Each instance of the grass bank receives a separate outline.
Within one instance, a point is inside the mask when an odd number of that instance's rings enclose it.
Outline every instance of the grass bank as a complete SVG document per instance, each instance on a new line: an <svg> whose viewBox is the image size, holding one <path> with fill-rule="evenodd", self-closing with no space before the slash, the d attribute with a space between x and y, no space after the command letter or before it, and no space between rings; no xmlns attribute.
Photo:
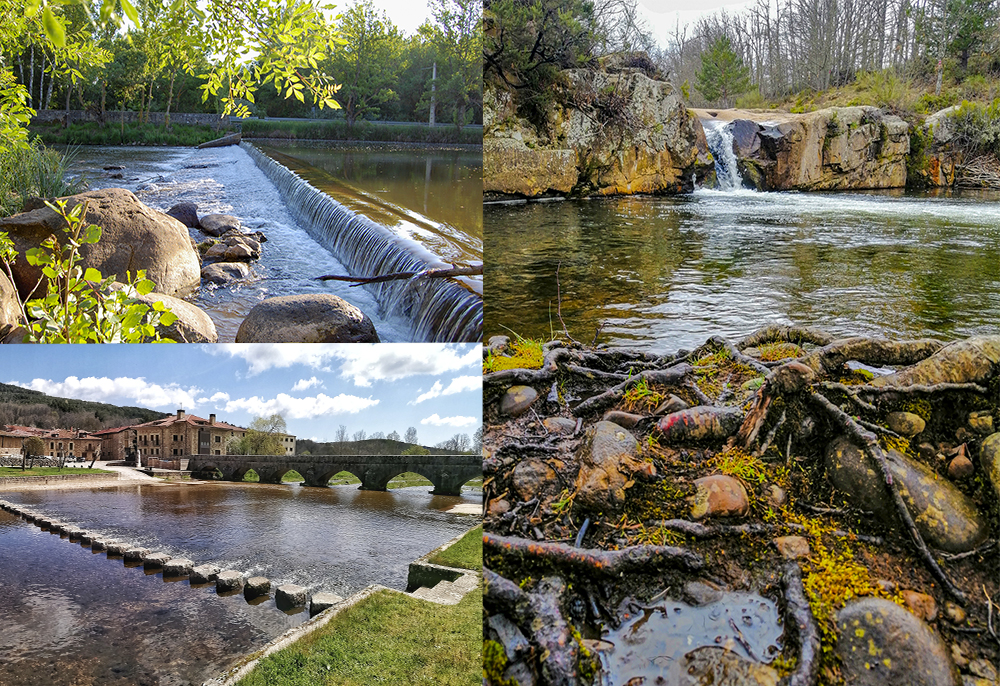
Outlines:
<svg viewBox="0 0 1000 686"><path fill-rule="evenodd" d="M31 133L38 135L46 145L127 145L150 146L192 146L221 137L226 131L215 130L211 126L189 125L174 125L168 130L159 125L130 123L123 125L110 121L102 128L97 122L78 122L64 129L61 124L47 125L37 125L30 127Z"/></svg>
<svg viewBox="0 0 1000 686"><path fill-rule="evenodd" d="M279 121L249 119L242 123L243 138L268 138L294 140L327 140L373 142L397 142L443 144L482 144L482 128L464 128L460 132L454 127L432 127L422 124L389 124L361 121L349 128L345 122L335 120Z"/></svg>
<svg viewBox="0 0 1000 686"><path fill-rule="evenodd" d="M390 591L376 593L336 616L325 626L287 648L261 660L252 672L239 682L239 686L314 686L319 685L358 686L370 684L439 684L445 686L478 686L482 679L482 587L469 593L456 606L442 606Z"/></svg>
<svg viewBox="0 0 1000 686"><path fill-rule="evenodd" d="M29 469L23 470L19 467L0 467L0 477L26 477L47 476L65 474L113 474L113 471L99 469L77 468L37 467Z"/></svg>
<svg viewBox="0 0 1000 686"><path fill-rule="evenodd" d="M482 567L483 549L483 529L481 525L469 532L453 545L428 559L430 563L444 566L478 570Z"/></svg>

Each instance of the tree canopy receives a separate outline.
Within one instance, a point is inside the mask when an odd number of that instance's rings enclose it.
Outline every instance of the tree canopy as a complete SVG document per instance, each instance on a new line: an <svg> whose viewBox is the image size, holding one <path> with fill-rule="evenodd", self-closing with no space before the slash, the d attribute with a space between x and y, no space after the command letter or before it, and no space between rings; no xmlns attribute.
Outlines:
<svg viewBox="0 0 1000 686"><path fill-rule="evenodd" d="M744 65L742 60L733 50L729 38L724 35L718 37L701 57L702 67L697 74L696 87L709 102L718 102L724 107L731 107L736 97L750 90L751 86L749 69Z"/></svg>

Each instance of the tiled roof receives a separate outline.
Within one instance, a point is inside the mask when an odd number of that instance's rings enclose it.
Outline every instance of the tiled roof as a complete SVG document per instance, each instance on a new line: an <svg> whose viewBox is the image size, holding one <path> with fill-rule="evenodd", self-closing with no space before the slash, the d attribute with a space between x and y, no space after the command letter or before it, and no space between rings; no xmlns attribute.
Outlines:
<svg viewBox="0 0 1000 686"><path fill-rule="evenodd" d="M193 415L187 414L182 418L178 419L175 415L165 418L137 425L135 428L154 427L169 427L178 424L186 424L197 427L209 427L218 428L226 430L245 431L244 428L223 422L217 420L214 424L210 424L209 420Z"/></svg>

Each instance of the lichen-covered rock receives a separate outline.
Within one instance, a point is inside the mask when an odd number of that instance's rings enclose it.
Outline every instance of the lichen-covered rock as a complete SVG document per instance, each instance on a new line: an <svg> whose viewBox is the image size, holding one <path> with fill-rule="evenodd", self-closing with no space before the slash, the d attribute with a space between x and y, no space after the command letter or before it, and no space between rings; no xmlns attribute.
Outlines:
<svg viewBox="0 0 1000 686"><path fill-rule="evenodd" d="M987 527L974 503L953 485L924 465L890 449L886 454L891 473L921 535L930 546L952 553L964 552L973 549L984 541L988 534ZM897 516L891 495L881 475L870 462L865 453L843 436L834 440L827 446L825 462L828 477L833 485L845 495L849 502L863 509L875 512L883 521L896 522Z"/></svg>
<svg viewBox="0 0 1000 686"><path fill-rule="evenodd" d="M523 460L516 465L511 475L511 483L516 493L522 500L527 501L553 489L553 484L556 479L556 473L547 463L535 458L529 458Z"/></svg>
<svg viewBox="0 0 1000 686"><path fill-rule="evenodd" d="M516 97L487 84L484 93L484 192L531 197L553 194L609 195L643 193L666 193L692 190L694 173L703 176L711 172L711 162L700 121L691 114L668 81L654 79L635 69L608 72L594 69L570 69L561 74L568 97L559 99L548 110L544 125L539 128L518 117ZM616 97L613 106L599 106L611 93Z"/></svg>
<svg viewBox="0 0 1000 686"><path fill-rule="evenodd" d="M5 272L0 271L0 332L5 333L22 324L21 315L20 302L17 290Z"/></svg>
<svg viewBox="0 0 1000 686"><path fill-rule="evenodd" d="M236 343L275 343L288 342L311 343L350 343L359 342L378 343L379 338L369 317L358 308L333 294L305 294L269 298L254 306L240 326L235 339Z"/></svg>
<svg viewBox="0 0 1000 686"><path fill-rule="evenodd" d="M526 412L537 399L539 397L537 391L530 386L518 385L508 389L501 399L500 404L500 409L502 414L512 417L517 417Z"/></svg>
<svg viewBox="0 0 1000 686"><path fill-rule="evenodd" d="M919 618L891 601L877 598L865 598L848 603L837 615L839 633L835 650L841 661L844 681L852 686L957 686L956 672L943 641Z"/></svg>
<svg viewBox="0 0 1000 686"><path fill-rule="evenodd" d="M956 127L952 118L960 106L956 105L938 111L928 116L913 135L919 146L919 157L912 166L914 176L908 180L911 185L918 186L947 187L954 184L958 167L964 160L964 154L955 140Z"/></svg>
<svg viewBox="0 0 1000 686"><path fill-rule="evenodd" d="M989 410L971 412L968 421L970 427L977 435L986 436L992 434L994 426L992 414Z"/></svg>
<svg viewBox="0 0 1000 686"><path fill-rule="evenodd" d="M625 488L628 481L627 473L639 468L635 458L638 452L638 443L631 433L614 423L601 421L589 428L583 444L576 454L580 467L576 483L576 493L575 504L585 509L609 512L619 508L625 502Z"/></svg>
<svg viewBox="0 0 1000 686"><path fill-rule="evenodd" d="M922 433L925 427L925 423L923 419L914 413L900 411L898 412L892 412L887 415L886 420L889 428L902 436L909 438Z"/></svg>
<svg viewBox="0 0 1000 686"><path fill-rule="evenodd" d="M749 498L745 488L739 480L728 475L716 474L695 480L696 493L691 497L691 517L696 520L711 517L745 516L749 510Z"/></svg>
<svg viewBox="0 0 1000 686"><path fill-rule="evenodd" d="M102 235L98 243L81 245L81 268L97 268L106 277L115 275L123 282L127 272L146 271L146 277L156 284L155 291L172 295L189 290L199 284L200 268L198 256L193 247L186 227L179 221L144 205L128 189L110 188L66 197L67 209L88 201L86 221L102 227ZM44 205L42 199L34 198L25 203L25 212L0 220L0 231L8 232L19 254L12 269L16 285L22 299L34 288L41 274L40 268L27 264L24 254L54 234L64 243L64 220Z"/></svg>
<svg viewBox="0 0 1000 686"><path fill-rule="evenodd" d="M997 366L1000 365L1000 335L972 337L948 344L927 358L896 373L877 377L870 382L871 386L886 387L901 387L913 385L932 385L940 383L985 383L991 379Z"/></svg>
<svg viewBox="0 0 1000 686"><path fill-rule="evenodd" d="M984 440L980 448L980 464L993 488L998 498L1000 498L1000 432L991 435Z"/></svg>

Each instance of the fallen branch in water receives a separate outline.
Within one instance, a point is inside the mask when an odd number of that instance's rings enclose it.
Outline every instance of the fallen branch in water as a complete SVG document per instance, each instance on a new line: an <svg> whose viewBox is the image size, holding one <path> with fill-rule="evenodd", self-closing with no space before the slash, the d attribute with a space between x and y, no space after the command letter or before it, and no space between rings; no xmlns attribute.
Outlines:
<svg viewBox="0 0 1000 686"><path fill-rule="evenodd" d="M407 280L415 277L424 278L449 278L459 276L470 276L483 275L483 263L475 265L460 267L454 266L450 268L432 269L417 271L398 272L389 274L371 277L361 277L342 275L324 275L313 279L322 281L333 280L351 282L353 287L361 285L386 282L396 280Z"/></svg>

